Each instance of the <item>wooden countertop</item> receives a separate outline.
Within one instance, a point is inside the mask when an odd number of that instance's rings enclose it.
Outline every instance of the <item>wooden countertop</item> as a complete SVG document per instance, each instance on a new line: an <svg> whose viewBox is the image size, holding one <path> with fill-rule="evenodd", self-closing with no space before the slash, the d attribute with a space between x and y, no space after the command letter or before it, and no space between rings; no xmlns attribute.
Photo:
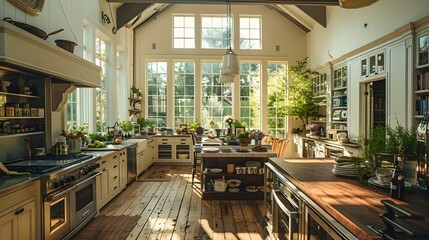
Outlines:
<svg viewBox="0 0 429 240"><path fill-rule="evenodd" d="M426 217L426 226L429 226L429 192L415 189L411 192L406 192L405 197L405 201L401 201L392 199L387 191L373 188L359 183L357 179L350 179L336 176L331 172L333 168L334 160L330 159L292 159L272 158L268 161L275 166L298 188L351 232L360 239L380 239L380 237L370 230L366 225L385 226L378 214L386 212L386 207L379 201L383 199L388 199L392 200L399 205L407 209L411 209L417 213Z"/></svg>
<svg viewBox="0 0 429 240"><path fill-rule="evenodd" d="M249 147L231 146L230 146L222 148L223 147L214 147L219 149L221 151L215 152L206 151L205 149L213 149L213 147L203 147L200 156L204 158L209 157L275 157L278 155L270 149L266 149L268 150L265 152L260 152L252 151L250 145ZM240 149L248 149L247 151L241 152L238 150L242 150Z"/></svg>

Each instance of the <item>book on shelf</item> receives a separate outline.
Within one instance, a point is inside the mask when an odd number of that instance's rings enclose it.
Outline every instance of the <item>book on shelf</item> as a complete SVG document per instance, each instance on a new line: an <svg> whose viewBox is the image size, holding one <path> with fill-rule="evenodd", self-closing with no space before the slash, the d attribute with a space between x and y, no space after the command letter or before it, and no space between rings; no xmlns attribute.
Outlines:
<svg viewBox="0 0 429 240"><path fill-rule="evenodd" d="M416 100L416 114L419 115L424 115L428 113L428 100L429 96L422 96L420 99Z"/></svg>

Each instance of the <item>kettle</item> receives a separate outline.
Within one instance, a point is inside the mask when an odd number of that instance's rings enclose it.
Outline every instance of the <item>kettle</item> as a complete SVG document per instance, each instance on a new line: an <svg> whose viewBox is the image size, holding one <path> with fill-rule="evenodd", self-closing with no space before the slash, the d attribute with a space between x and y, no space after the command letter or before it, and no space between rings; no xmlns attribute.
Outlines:
<svg viewBox="0 0 429 240"><path fill-rule="evenodd" d="M212 184L214 187L214 191L219 192L225 192L227 187L227 183L225 177L221 177L223 178L214 179L214 180L215 181L211 180Z"/></svg>

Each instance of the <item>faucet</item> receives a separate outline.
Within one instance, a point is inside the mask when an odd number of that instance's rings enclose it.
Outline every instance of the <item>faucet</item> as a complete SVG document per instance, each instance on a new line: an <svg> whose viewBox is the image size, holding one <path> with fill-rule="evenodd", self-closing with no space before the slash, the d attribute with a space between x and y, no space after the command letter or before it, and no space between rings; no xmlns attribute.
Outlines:
<svg viewBox="0 0 429 240"><path fill-rule="evenodd" d="M118 131L117 128L119 125L118 121L117 123L116 121L115 124L111 127L108 126L107 129L108 134L110 137L110 131L111 133L110 129L113 129L113 137L112 141L113 140L117 138Z"/></svg>

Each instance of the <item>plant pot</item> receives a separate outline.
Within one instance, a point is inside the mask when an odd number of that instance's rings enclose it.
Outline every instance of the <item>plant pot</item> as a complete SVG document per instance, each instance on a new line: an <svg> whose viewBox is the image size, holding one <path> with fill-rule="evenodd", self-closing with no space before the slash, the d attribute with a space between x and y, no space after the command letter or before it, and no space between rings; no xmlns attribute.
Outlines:
<svg viewBox="0 0 429 240"><path fill-rule="evenodd" d="M402 173L404 177L404 180L412 184L412 185L416 185L417 181L417 161L412 161L409 160L405 161L403 166Z"/></svg>
<svg viewBox="0 0 429 240"><path fill-rule="evenodd" d="M239 138L240 145L242 146L246 146L250 144L251 143L251 139L249 138Z"/></svg>
<svg viewBox="0 0 429 240"><path fill-rule="evenodd" d="M82 143L82 139L78 138L80 139L68 139L66 140L68 147L68 151L70 154L73 153L80 153L81 151Z"/></svg>

